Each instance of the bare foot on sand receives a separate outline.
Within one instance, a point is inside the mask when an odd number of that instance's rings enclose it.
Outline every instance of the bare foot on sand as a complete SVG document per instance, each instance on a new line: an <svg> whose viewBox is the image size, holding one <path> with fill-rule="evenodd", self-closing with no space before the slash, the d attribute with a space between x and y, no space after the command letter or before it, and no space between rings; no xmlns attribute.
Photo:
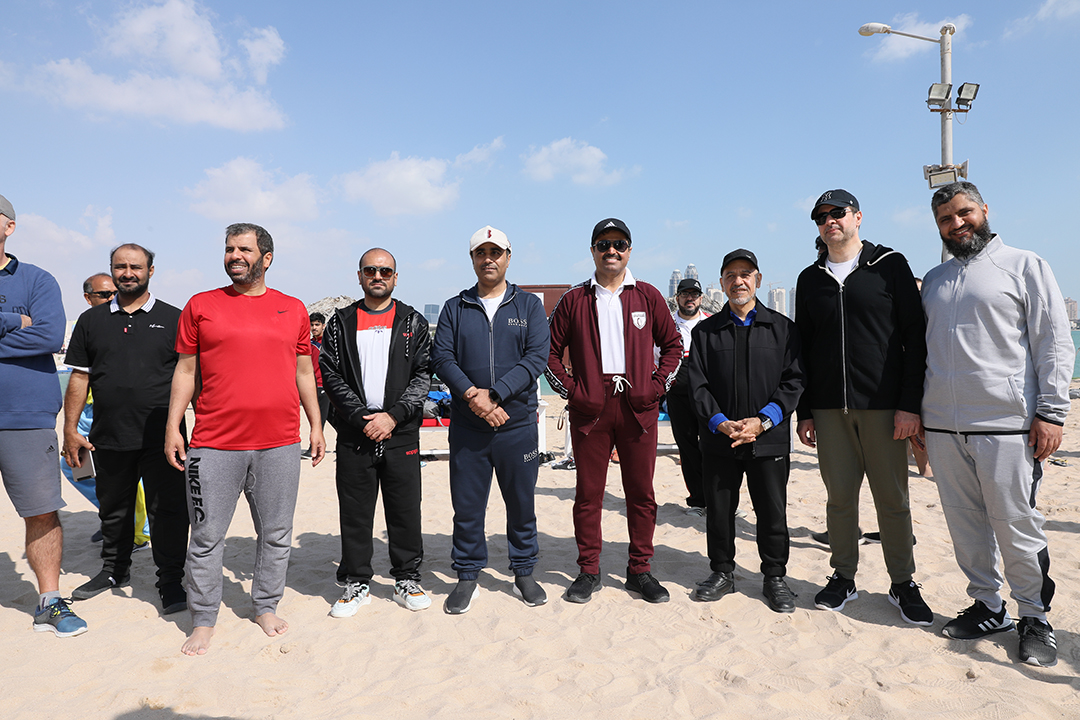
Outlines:
<svg viewBox="0 0 1080 720"><path fill-rule="evenodd" d="M256 621L263 630L267 636L272 637L283 634L288 630L288 623L271 612L267 612L256 617Z"/></svg>
<svg viewBox="0 0 1080 720"><path fill-rule="evenodd" d="M206 654L214 633L214 627L196 626L181 648L182 653L190 656Z"/></svg>

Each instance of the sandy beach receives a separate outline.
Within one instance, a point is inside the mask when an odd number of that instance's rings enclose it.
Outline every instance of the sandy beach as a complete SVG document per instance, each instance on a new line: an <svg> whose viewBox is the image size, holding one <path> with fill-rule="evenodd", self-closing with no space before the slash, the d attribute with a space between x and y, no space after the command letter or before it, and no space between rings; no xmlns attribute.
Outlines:
<svg viewBox="0 0 1080 720"><path fill-rule="evenodd" d="M1 718L392 718L698 718L759 716L773 718L1080 718L1080 543L1080 409L1075 401L1058 458L1069 466L1047 465L1039 500L1046 522L1057 592L1050 617L1059 643L1059 664L1047 669L1016 663L1016 633L962 642L941 636L941 626L970 603L952 553L934 482L917 476L912 462L911 503L916 535L917 581L936 618L933 628L907 625L887 599L889 583L879 545L863 545L856 600L839 613L816 610L812 599L830 572L827 549L809 537L825 527L825 494L814 453L800 447L793 452L788 514L791 536L790 585L798 595L795 614L773 614L763 601L749 497L743 493L735 593L716 603L694 603L689 591L708 574L704 519L684 515L685 487L673 455L658 457L655 482L659 510L653 571L673 595L669 603L652 606L623 590L628 535L618 465L610 466L604 518L603 589L586 605L569 604L560 596L577 572L572 520L574 473L542 467L536 494L542 553L536 577L549 593L547 605L529 609L514 595L507 565L502 498L493 491L488 512L490 566L480 577L481 594L466 615L448 616L441 604L457 579L450 568L451 511L446 460L430 460L424 469L424 585L435 601L429 610L413 614L393 601L381 507L377 510L373 601L351 619L331 619L327 611L340 592L334 580L339 544L333 453L316 469L304 462L287 587L278 613L292 625L286 635L268 639L253 622L249 593L255 534L246 503L241 499L228 536L224 574L224 602L212 647L204 657L185 657L179 649L192 624L187 612L161 617L150 552L135 553L131 586L73 605L91 630L70 640L30 631L37 591L23 553L23 524L9 504L0 515L0 631L3 641ZM94 508L65 482L63 590L65 595L100 570L100 546L88 541L99 523ZM555 426L563 401L548 397L548 449L561 454L564 433ZM877 530L869 489L863 485L862 528ZM422 439L424 449L446 447L445 434L428 433ZM660 441L671 443L670 429L662 429Z"/></svg>

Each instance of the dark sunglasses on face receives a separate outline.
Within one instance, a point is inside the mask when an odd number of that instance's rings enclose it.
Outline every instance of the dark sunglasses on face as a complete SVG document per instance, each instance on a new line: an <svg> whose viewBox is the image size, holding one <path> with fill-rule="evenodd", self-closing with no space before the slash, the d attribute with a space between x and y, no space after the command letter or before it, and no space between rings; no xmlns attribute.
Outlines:
<svg viewBox="0 0 1080 720"><path fill-rule="evenodd" d="M87 294L91 296L102 299L107 300L111 299L116 293L116 291L94 291Z"/></svg>
<svg viewBox="0 0 1080 720"><path fill-rule="evenodd" d="M824 225L828 218L830 217L834 219L839 220L847 214L848 208L834 208L833 210L821 213L814 218L815 223L819 226Z"/></svg>
<svg viewBox="0 0 1080 720"><path fill-rule="evenodd" d="M605 240L598 241L591 246L603 254L613 247L619 253L625 252L630 247L630 243L626 240L620 239L615 241Z"/></svg>
<svg viewBox="0 0 1080 720"><path fill-rule="evenodd" d="M374 278L378 274L384 279L390 279L394 274L396 269L386 266L364 266L362 269L363 275L367 278Z"/></svg>

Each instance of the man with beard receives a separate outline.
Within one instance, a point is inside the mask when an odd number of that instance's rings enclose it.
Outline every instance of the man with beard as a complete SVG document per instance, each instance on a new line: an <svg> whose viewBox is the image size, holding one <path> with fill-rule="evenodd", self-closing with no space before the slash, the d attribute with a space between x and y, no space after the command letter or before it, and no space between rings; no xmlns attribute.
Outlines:
<svg viewBox="0 0 1080 720"><path fill-rule="evenodd" d="M488 562L485 521L493 471L506 507L506 529L510 570L514 573L514 592L530 608L547 603L546 593L532 576L540 554L535 511L535 494L539 465L537 411L537 379L545 367L551 341L542 300L505 280L512 250L506 234L488 225L471 236L468 249L478 283L443 304L432 350L432 368L451 390L450 461L450 487L454 513L452 567L458 574L458 584L445 601L444 612L455 615L467 612L478 593L477 578Z"/></svg>
<svg viewBox="0 0 1080 720"><path fill-rule="evenodd" d="M375 247L361 255L358 276L365 298L333 313L322 337L321 367L325 390L336 411L332 423L337 431L336 475L342 553L336 576L345 590L329 611L332 617L350 617L370 601L370 582L372 578L373 532L376 503L381 487L395 600L411 611L428 608L432 602L420 585L423 544L421 529L421 474L419 452L419 433L423 404L430 386L429 360L430 340L426 319L411 307L391 297L397 281L396 260L388 251Z"/></svg>
<svg viewBox="0 0 1080 720"><path fill-rule="evenodd" d="M177 360L175 342L180 310L156 298L148 289L154 270L154 254L140 245L129 243L112 250L110 261L113 281L118 291L112 302L85 311L75 324L65 361L72 369L65 399L64 456L70 466L79 468L93 450L102 536L102 571L72 592L75 600L84 600L129 583L139 480L143 480L151 533L151 547L158 574L157 587L165 615L186 609L186 594L182 586L188 528L183 473L170 465L160 451L164 441L171 383ZM79 433L78 422L89 390L93 392L97 412L88 438Z"/></svg>
<svg viewBox="0 0 1080 720"><path fill-rule="evenodd" d="M246 495L257 533L252 593L256 624L270 637L287 632L288 624L275 613L283 593L291 545L292 526L300 473L300 423L298 405L302 405L311 429L312 465L318 465L325 452L314 379L307 312L301 301L266 287L264 276L273 259L273 240L265 228L243 222L226 228L224 267L232 284L193 296L181 314L176 344L179 356L172 382L164 453L173 466L186 472L191 535L188 557L188 601L194 628L181 650L185 655L205 654L209 648L221 603L223 543L241 492ZM181 422L198 388L190 449L186 449Z"/></svg>
<svg viewBox="0 0 1080 720"><path fill-rule="evenodd" d="M795 612L794 595L785 582L789 545L786 505L791 445L790 417L803 390L803 374L800 366L798 333L792 320L757 303L755 294L762 280L755 254L742 248L725 255L721 271L721 284L729 300L719 313L694 328L688 371L691 397L698 417L706 419L708 432L703 432L701 444L705 460L704 494L707 500L707 536L711 575L697 586L692 598L699 601L715 601L734 590L736 512L744 474L757 518L757 539L764 594L772 611L783 613Z"/></svg>
<svg viewBox="0 0 1080 720"><path fill-rule="evenodd" d="M690 352L692 331L701 321L711 315L701 309L703 292L697 279L689 278L680 281L676 295L677 312L671 313L681 337L683 346L683 360L678 373L667 394L667 409L674 438L679 451L682 472L688 492L686 514L701 517L706 515L706 499L702 484L702 457L699 445L699 422L692 405L689 389L687 358ZM654 350L657 362L659 358L659 347Z"/></svg>
<svg viewBox="0 0 1080 720"><path fill-rule="evenodd" d="M1009 247L988 227L988 209L975 185L962 180L936 190L931 203L943 245L954 257L926 274L922 291L927 320L928 366L922 410L928 450L957 562L968 579L967 593L975 602L942 628L951 638L973 639L1015 628L1000 593L1003 583L999 560L1019 611L1019 660L1044 667L1057 663L1056 639L1047 617L1054 591L1043 516L1035 506L1042 477L1042 463L1058 448L1070 403L1068 393L1075 355L1064 301L1048 263L1032 252Z"/></svg>
<svg viewBox="0 0 1080 720"><path fill-rule="evenodd" d="M826 191L818 198L811 213L827 251L800 274L797 284L795 318L801 340L807 387L799 403L797 433L804 445L818 448L819 468L827 490L827 526L834 572L814 599L816 608L837 611L858 597L854 578L858 568L860 535L858 512L860 491L865 474L874 498L886 567L891 581L888 598L907 623L930 626L934 618L912 578L915 568L908 489L907 438L921 430L919 415L925 366L925 324L913 275L903 254L859 239L862 216L857 199L845 190Z"/></svg>
<svg viewBox="0 0 1080 720"><path fill-rule="evenodd" d="M659 401L677 373L684 348L664 298L656 288L635 278L627 267L632 250L631 233L624 222L609 217L594 225L589 246L596 270L593 277L566 292L551 315L551 345L546 373L552 388L568 401L577 486L573 511L579 573L566 592L566 601L585 604L600 587L601 522L609 459L614 446L619 452L629 535L629 555L624 588L650 603L668 602L670 594L650 572L657 510L653 486ZM660 347L659 363L654 363L653 346ZM563 359L568 350L572 376Z"/></svg>

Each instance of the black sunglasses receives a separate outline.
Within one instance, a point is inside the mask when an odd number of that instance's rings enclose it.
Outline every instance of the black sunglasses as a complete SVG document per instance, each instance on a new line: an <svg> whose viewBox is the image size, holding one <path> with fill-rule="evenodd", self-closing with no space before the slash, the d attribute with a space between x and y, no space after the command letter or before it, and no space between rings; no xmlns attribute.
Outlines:
<svg viewBox="0 0 1080 720"><path fill-rule="evenodd" d="M364 266L361 269L366 278L374 278L377 273L384 279L390 279L395 273L395 269L387 266Z"/></svg>
<svg viewBox="0 0 1080 720"><path fill-rule="evenodd" d="M94 297L106 300L110 299L115 295L117 291L106 291L93 291L87 294Z"/></svg>
<svg viewBox="0 0 1080 720"><path fill-rule="evenodd" d="M625 252L631 246L629 241L622 239L612 241L610 240L600 240L594 243L592 247L603 253L613 248L620 253Z"/></svg>
<svg viewBox="0 0 1080 720"><path fill-rule="evenodd" d="M848 208L834 208L833 210L821 213L814 218L815 223L819 226L824 225L829 217L838 220L845 216L847 214Z"/></svg>

